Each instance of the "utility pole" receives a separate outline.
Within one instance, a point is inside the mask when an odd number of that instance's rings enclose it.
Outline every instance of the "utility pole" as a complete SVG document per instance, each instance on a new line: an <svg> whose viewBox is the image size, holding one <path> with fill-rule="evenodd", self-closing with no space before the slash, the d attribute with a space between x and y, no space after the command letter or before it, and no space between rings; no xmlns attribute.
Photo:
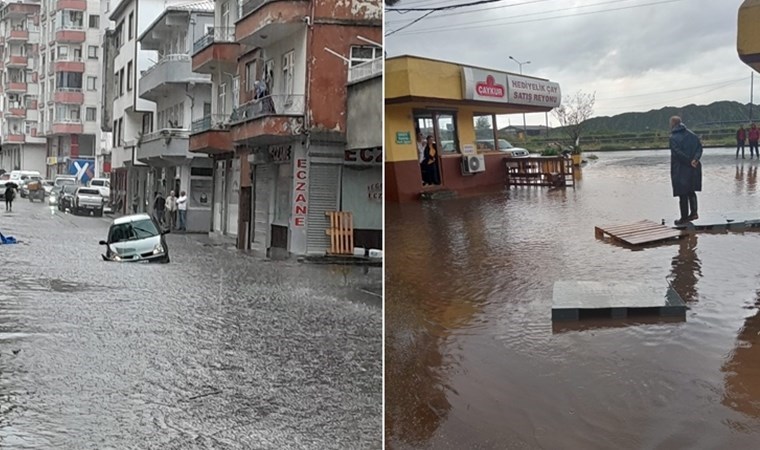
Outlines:
<svg viewBox="0 0 760 450"><path fill-rule="evenodd" d="M531 61L520 62L518 60L511 56L508 58L516 62L519 66L520 75L524 74L523 73L522 71L522 67L525 63L526 65L531 63ZM522 113L523 117L524 135L524 140L527 140L527 129L525 113Z"/></svg>
<svg viewBox="0 0 760 450"><path fill-rule="evenodd" d="M754 76L754 72L755 71L751 72L751 91L750 95L749 116L749 122L752 123L753 117L753 101L754 97L753 92Z"/></svg>

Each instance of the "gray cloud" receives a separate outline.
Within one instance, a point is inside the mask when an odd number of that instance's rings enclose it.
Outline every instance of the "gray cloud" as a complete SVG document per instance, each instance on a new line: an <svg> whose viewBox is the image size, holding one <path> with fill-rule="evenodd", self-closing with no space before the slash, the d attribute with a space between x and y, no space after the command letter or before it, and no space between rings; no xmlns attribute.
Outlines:
<svg viewBox="0 0 760 450"><path fill-rule="evenodd" d="M551 0L536 4L487 10L477 13L430 17L386 39L388 55L411 54L518 72L518 66L508 56L532 62L523 66L524 73L559 81L565 94L580 90L598 92L597 113L607 115L633 110L647 110L675 104L704 103L723 99L748 102L750 69L739 60L736 51L736 22L741 0L687 0L615 11L506 25L489 26L498 23L528 21L552 16L584 13L590 11L653 3L660 0L629 0L601 6L554 12L561 9L599 3L604 0L563 1ZM386 13L386 33L405 23L398 20L417 16ZM721 87L714 85L688 91L673 90L742 78L748 79ZM443 2L401 0L395 7L437 5ZM660 91L661 95L638 95ZM548 15L527 15L546 11ZM475 21L478 25L462 25Z"/></svg>

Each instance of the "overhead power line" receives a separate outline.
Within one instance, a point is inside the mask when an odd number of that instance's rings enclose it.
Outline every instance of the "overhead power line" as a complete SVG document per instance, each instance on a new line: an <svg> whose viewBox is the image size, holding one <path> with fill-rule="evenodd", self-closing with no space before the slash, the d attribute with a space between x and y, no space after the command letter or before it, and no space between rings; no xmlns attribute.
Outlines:
<svg viewBox="0 0 760 450"><path fill-rule="evenodd" d="M475 6L492 3L500 2L505 0L478 0L467 3L459 4L455 4L433 7L402 8L389 8L385 11L400 12L398 13L413 12L440 11Z"/></svg>

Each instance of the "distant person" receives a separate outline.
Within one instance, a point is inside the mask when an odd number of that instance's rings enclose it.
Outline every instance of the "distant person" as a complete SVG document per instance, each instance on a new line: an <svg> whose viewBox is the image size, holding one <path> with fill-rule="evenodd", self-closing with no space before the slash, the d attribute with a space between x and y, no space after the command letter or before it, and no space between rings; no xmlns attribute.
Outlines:
<svg viewBox="0 0 760 450"><path fill-rule="evenodd" d="M166 199L166 206L169 225L170 229L175 229L177 221L177 198L173 190L171 190L169 195Z"/></svg>
<svg viewBox="0 0 760 450"><path fill-rule="evenodd" d="M15 189L12 185L8 184L10 185L6 185L4 196L5 199L6 211L11 212L12 212L12 204L15 197Z"/></svg>
<svg viewBox="0 0 760 450"><path fill-rule="evenodd" d="M164 218L166 202L161 193L162 192L155 192L155 198L153 206L154 214L155 218L159 224L163 226L165 222Z"/></svg>
<svg viewBox="0 0 760 450"><path fill-rule="evenodd" d="M178 229L181 231L186 231L186 224L187 202L188 200L185 191L181 191L180 196L177 200L178 213L179 217L179 225Z"/></svg>
<svg viewBox="0 0 760 450"><path fill-rule="evenodd" d="M425 171L423 165L425 148L426 146L426 141L424 136L422 132L418 130L417 133L417 139L416 143L417 149L418 161L420 165L421 174L423 178L423 186L427 184L425 180Z"/></svg>
<svg viewBox="0 0 760 450"><path fill-rule="evenodd" d="M745 147L747 135L746 131L741 124L736 133L737 146L736 159L738 159L740 148L742 154L742 158L745 159Z"/></svg>
<svg viewBox="0 0 760 450"><path fill-rule="evenodd" d="M139 207L140 202L140 198L138 193L135 193L133 197L132 206L133 214L137 214Z"/></svg>
<svg viewBox="0 0 760 450"><path fill-rule="evenodd" d="M753 155L757 155L760 159L760 152L758 149L758 142L760 139L760 131L753 122L750 129L748 134L751 157L752 160Z"/></svg>
<svg viewBox="0 0 760 450"><path fill-rule="evenodd" d="M702 155L702 145L699 138L683 124L679 116L673 116L670 120L671 134L669 144L671 155L671 180L674 197L679 196L680 218L675 221L675 225L683 225L698 218L698 208L696 192L701 191L702 183L702 173L700 160Z"/></svg>
<svg viewBox="0 0 760 450"><path fill-rule="evenodd" d="M438 162L440 157L432 135L427 136L427 142L425 147L423 160L421 164L423 175L423 185L440 185L440 171Z"/></svg>

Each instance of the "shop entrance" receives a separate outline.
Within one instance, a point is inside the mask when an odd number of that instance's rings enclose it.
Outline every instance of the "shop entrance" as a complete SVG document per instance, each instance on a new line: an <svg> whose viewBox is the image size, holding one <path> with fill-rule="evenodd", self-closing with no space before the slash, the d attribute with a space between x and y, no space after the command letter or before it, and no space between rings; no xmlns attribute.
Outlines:
<svg viewBox="0 0 760 450"><path fill-rule="evenodd" d="M443 185L445 175L441 161L443 155L457 153L459 148L458 135L456 127L456 113L451 111L423 111L419 110L414 112L415 129L418 160L422 163L427 137L433 136L437 156L432 166L427 168L420 164L423 185ZM420 134L423 139L420 143Z"/></svg>

